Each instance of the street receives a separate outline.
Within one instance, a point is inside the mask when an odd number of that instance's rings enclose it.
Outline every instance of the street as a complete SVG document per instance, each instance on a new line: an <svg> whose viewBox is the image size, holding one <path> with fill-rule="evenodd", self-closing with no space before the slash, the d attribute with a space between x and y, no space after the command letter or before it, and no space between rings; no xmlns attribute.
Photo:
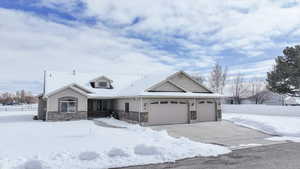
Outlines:
<svg viewBox="0 0 300 169"><path fill-rule="evenodd" d="M300 143L283 143L285 144L280 144L264 146L236 150L229 154L216 157L198 157L189 159L179 160L174 163L155 164L151 165L140 166L128 167L122 169L163 169L167 168L182 169L300 169Z"/></svg>

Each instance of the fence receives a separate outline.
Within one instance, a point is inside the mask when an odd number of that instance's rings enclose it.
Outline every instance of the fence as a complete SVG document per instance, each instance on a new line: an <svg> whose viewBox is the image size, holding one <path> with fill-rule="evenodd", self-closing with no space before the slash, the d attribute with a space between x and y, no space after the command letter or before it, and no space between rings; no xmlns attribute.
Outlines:
<svg viewBox="0 0 300 169"><path fill-rule="evenodd" d="M36 104L28 104L26 105L12 105L0 106L0 112L3 111L37 111L38 107L38 105Z"/></svg>

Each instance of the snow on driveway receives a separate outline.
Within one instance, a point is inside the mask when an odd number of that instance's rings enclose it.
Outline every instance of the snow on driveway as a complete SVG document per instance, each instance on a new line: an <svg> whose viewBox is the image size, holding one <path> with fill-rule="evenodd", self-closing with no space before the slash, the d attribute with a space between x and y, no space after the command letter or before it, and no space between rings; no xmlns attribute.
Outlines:
<svg viewBox="0 0 300 169"><path fill-rule="evenodd" d="M50 122L32 121L32 114L35 112L0 112L0 169L75 169L102 168L119 167L123 166L156 163L174 161L179 159L197 156L215 156L231 152L228 148L220 146L195 142L189 140L185 138L175 138L171 137L164 131L155 131L148 128L130 124L113 119L97 119L110 125L122 127L120 128L102 127L94 124L94 122L86 120L65 122Z"/></svg>
<svg viewBox="0 0 300 169"><path fill-rule="evenodd" d="M223 110L223 119L230 121L236 124L261 131L275 136L267 140L280 141L286 140L289 141L300 142L300 114L299 107L276 106L260 105L225 105L225 108ZM263 115L260 115L259 112L262 112ZM246 106L247 110L244 110ZM262 111L264 108L264 112Z"/></svg>

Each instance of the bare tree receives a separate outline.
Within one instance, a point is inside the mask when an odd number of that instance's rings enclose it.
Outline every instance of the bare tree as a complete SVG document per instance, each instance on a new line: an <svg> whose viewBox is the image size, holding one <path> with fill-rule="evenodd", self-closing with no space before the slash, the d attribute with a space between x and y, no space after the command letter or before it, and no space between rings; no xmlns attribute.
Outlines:
<svg viewBox="0 0 300 169"><path fill-rule="evenodd" d="M250 88L251 91L250 92L251 94L250 99L253 99L255 102L255 104L263 104L266 100L270 99L271 95L271 93L267 88L265 82L261 80L258 78L255 77L251 79L249 84L251 85Z"/></svg>
<svg viewBox="0 0 300 169"><path fill-rule="evenodd" d="M192 76L195 80L201 84L203 84L205 82L205 78L199 75L195 76Z"/></svg>
<svg viewBox="0 0 300 169"><path fill-rule="evenodd" d="M255 95L254 96L256 103L257 104L261 104L266 103L264 102L268 100L272 97L272 93L266 89L264 89L264 90L260 92Z"/></svg>
<svg viewBox="0 0 300 169"><path fill-rule="evenodd" d="M223 94L223 91L226 84L227 72L227 68L223 68L219 63L216 63L213 68L210 74L209 82L210 86L210 87L213 91L218 93Z"/></svg>
<svg viewBox="0 0 300 169"><path fill-rule="evenodd" d="M226 67L223 71L221 83L221 94L225 93L224 92L224 89L226 85L227 75L228 68Z"/></svg>
<svg viewBox="0 0 300 169"><path fill-rule="evenodd" d="M245 83L243 75L240 73L239 73L234 77L232 87L232 94L233 98L237 104L241 104L241 97L246 95L247 93L247 85Z"/></svg>

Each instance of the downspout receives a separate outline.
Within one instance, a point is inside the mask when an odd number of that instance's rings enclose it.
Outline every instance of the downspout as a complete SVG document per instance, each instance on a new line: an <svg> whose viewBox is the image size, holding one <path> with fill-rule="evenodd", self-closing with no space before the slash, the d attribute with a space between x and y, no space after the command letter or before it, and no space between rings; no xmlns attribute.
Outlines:
<svg viewBox="0 0 300 169"><path fill-rule="evenodd" d="M139 111L140 109L138 117L139 119L139 124L141 124L141 114L143 105L142 102L142 100L143 102L142 97L140 97L140 107Z"/></svg>

